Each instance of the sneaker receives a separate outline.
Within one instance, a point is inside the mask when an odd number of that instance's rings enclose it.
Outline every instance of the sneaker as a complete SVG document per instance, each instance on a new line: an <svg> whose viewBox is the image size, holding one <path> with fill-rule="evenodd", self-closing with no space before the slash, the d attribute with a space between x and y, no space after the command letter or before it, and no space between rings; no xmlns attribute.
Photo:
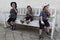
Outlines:
<svg viewBox="0 0 60 40"><path fill-rule="evenodd" d="M51 37L51 33L50 32L46 32L49 38Z"/></svg>
<svg viewBox="0 0 60 40"><path fill-rule="evenodd" d="M19 21L23 24L25 22L21 20Z"/></svg>
<svg viewBox="0 0 60 40"><path fill-rule="evenodd" d="M29 24L31 22L28 21L25 23Z"/></svg>
<svg viewBox="0 0 60 40"><path fill-rule="evenodd" d="M11 30L13 30L13 27L10 27Z"/></svg>
<svg viewBox="0 0 60 40"><path fill-rule="evenodd" d="M43 40L43 38L40 34L39 36L39 40Z"/></svg>
<svg viewBox="0 0 60 40"><path fill-rule="evenodd" d="M16 26L15 27L14 25L13 30L16 30Z"/></svg>
<svg viewBox="0 0 60 40"><path fill-rule="evenodd" d="M16 30L16 26L12 26L11 29L12 30Z"/></svg>

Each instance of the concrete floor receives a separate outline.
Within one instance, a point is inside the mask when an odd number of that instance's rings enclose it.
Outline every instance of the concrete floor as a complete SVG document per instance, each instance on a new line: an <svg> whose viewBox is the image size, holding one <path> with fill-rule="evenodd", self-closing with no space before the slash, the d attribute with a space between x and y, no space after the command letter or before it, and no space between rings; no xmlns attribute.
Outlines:
<svg viewBox="0 0 60 40"><path fill-rule="evenodd" d="M27 28L24 28L22 26L16 28L18 29L14 31L13 31L8 28L4 28L3 25L0 25L0 40L39 40L38 37L39 39L38 34L38 30L36 28L36 31L33 27L32 30L30 26L30 28L25 27ZM57 32L57 30L54 34L54 39L53 40L60 40L60 32ZM43 40L51 40L51 39L46 36L44 32L43 36L44 36ZM22 27L23 28L19 28L21 27Z"/></svg>

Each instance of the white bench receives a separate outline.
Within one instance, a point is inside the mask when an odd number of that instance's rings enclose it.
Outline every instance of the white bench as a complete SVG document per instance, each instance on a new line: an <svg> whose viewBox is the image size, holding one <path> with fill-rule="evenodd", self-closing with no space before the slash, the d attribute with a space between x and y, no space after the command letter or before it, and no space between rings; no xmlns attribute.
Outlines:
<svg viewBox="0 0 60 40"><path fill-rule="evenodd" d="M19 21L24 18L26 14L26 10L27 12L26 8L21 8L17 11L19 11L16 22L14 23L18 24L30 26L35 27L39 27L39 16L42 8L33 8L34 18L34 20L28 24L25 23L23 24ZM53 38L53 34L55 29L55 25L56 15L56 9L51 7L48 9L50 9L51 17L49 21L52 31L51 34L51 40ZM6 21L8 20L9 16L9 12L3 12L4 16L5 14L4 19L5 17L4 23L5 28L6 26Z"/></svg>

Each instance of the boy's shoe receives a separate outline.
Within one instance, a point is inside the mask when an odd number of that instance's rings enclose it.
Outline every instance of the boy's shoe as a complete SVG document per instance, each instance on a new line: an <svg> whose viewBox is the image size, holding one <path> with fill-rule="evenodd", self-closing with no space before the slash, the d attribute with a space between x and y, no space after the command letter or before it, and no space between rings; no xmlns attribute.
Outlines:
<svg viewBox="0 0 60 40"><path fill-rule="evenodd" d="M50 32L46 32L49 38L51 37L51 33Z"/></svg>
<svg viewBox="0 0 60 40"><path fill-rule="evenodd" d="M31 22L28 21L25 23L29 24Z"/></svg>
<svg viewBox="0 0 60 40"><path fill-rule="evenodd" d="M19 21L23 24L25 22L21 20Z"/></svg>
<svg viewBox="0 0 60 40"><path fill-rule="evenodd" d="M12 26L11 29L12 30L16 30L16 26Z"/></svg>
<svg viewBox="0 0 60 40"><path fill-rule="evenodd" d="M16 26L15 27L14 25L13 30L16 30Z"/></svg>
<svg viewBox="0 0 60 40"><path fill-rule="evenodd" d="M39 40L43 40L43 38L40 34L39 36Z"/></svg>

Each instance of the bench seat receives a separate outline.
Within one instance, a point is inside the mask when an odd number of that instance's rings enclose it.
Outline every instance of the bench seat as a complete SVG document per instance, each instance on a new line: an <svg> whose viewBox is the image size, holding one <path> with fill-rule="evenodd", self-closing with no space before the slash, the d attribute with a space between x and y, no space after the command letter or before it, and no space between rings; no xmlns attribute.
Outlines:
<svg viewBox="0 0 60 40"><path fill-rule="evenodd" d="M30 26L37 27L39 27L39 20L35 20L31 21L28 25L26 22L22 24L20 21L20 19L17 19L15 23L18 24ZM52 24L52 22L48 22L50 23L51 26Z"/></svg>

